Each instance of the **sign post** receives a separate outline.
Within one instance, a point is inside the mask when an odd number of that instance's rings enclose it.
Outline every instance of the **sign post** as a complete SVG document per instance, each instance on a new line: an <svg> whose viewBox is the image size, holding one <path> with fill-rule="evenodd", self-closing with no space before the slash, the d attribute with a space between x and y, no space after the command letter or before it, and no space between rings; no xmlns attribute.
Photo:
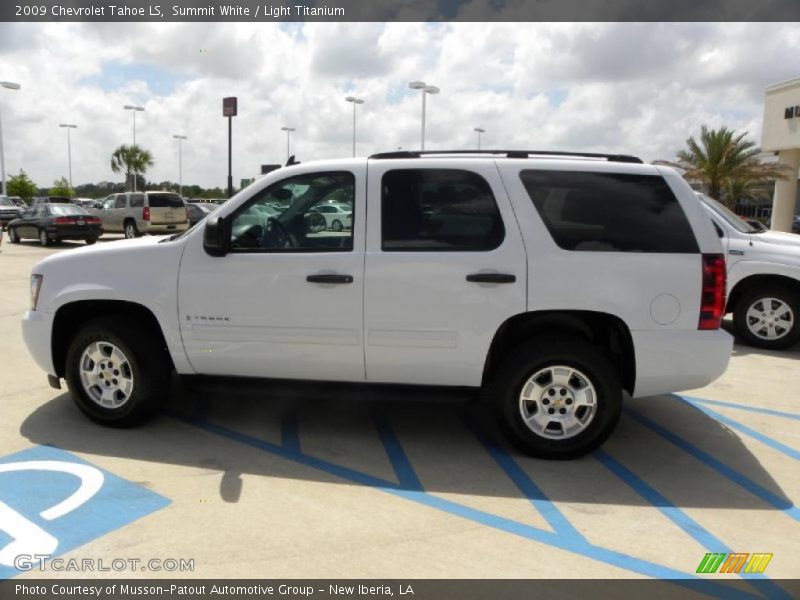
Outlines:
<svg viewBox="0 0 800 600"><path fill-rule="evenodd" d="M238 106L237 97L227 97L223 99L223 116L228 118L228 170L227 193L229 199L233 194L232 161L232 117L237 116L238 110Z"/></svg>

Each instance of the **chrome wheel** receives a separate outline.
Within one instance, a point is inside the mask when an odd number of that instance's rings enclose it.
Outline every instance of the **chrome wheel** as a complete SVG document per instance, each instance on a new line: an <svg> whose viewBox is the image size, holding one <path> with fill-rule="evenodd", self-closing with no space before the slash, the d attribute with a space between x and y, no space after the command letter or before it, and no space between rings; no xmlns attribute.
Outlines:
<svg viewBox="0 0 800 600"><path fill-rule="evenodd" d="M132 370L129 360L121 350L111 343L99 341L90 344L82 353L79 365L79 373L82 386L87 395L98 405L104 408L113 409L121 407L130 399L134 386L134 379Z"/></svg>
<svg viewBox="0 0 800 600"><path fill-rule="evenodd" d="M792 329L795 317L791 306L781 299L770 297L756 299L748 308L746 314L746 322L748 330L755 336L761 339L771 341L780 339L787 335Z"/></svg>
<svg viewBox="0 0 800 600"><path fill-rule="evenodd" d="M559 365L544 368L538 371L523 384L519 396L519 411L525 425L537 435L550 439L566 439L576 436L587 428L595 417L597 406L597 393L590 379L582 372L571 367Z"/></svg>
<svg viewBox="0 0 800 600"><path fill-rule="evenodd" d="M48 239L47 234L44 230L40 230L39 239L40 243L42 246L46 246L50 243Z"/></svg>
<svg viewBox="0 0 800 600"><path fill-rule="evenodd" d="M130 239L137 237L137 233L135 223L130 222L125 225L124 232L125 238Z"/></svg>
<svg viewBox="0 0 800 600"><path fill-rule="evenodd" d="M334 220L332 224L332 227L333 231L337 232L341 232L343 230L343 226L341 222L338 220Z"/></svg>

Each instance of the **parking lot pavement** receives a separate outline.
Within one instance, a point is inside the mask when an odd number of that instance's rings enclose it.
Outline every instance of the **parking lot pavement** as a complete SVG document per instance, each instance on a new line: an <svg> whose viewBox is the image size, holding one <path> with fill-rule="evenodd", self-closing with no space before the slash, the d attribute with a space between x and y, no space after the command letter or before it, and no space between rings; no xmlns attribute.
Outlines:
<svg viewBox="0 0 800 600"><path fill-rule="evenodd" d="M800 391L800 347L774 354L736 345L729 371L713 385L681 394L628 401L618 430L601 450L581 460L551 463L522 456L503 443L484 404L472 398L445 398L426 392L403 398L345 397L277 384L268 397L227 392L199 393L176 386L169 409L151 424L132 430L104 429L82 418L64 391L53 390L24 350L18 319L27 306L29 268L41 257L81 244L42 248L32 244L3 245L0 255L0 398L5 416L0 420L0 461L16 452L47 445L126 483L136 501L154 509L137 511L128 521L76 545L68 525L58 531L65 558L193 558L195 570L181 577L564 578L639 577L700 577L688 586L728 597L733 587L768 597L790 597L772 579L797 578L800 531ZM694 575L707 552L773 553L764 575ZM33 480L29 495L40 496L47 477ZM87 573L36 572L36 576L81 576ZM113 497L95 511L114 511ZM170 572L147 572L148 577L175 576ZM0 481L0 504L9 502ZM17 491L17 502L26 502L24 492ZM8 541L0 530L0 549ZM112 576L141 575L123 571Z"/></svg>

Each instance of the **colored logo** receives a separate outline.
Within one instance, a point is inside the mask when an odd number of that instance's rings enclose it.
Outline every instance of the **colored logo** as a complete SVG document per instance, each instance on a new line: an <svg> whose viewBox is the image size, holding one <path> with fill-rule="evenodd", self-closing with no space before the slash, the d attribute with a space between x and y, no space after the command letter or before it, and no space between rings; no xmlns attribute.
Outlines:
<svg viewBox="0 0 800 600"><path fill-rule="evenodd" d="M710 573L763 573L774 555L771 553L707 553L701 561L695 572L707 574Z"/></svg>
<svg viewBox="0 0 800 600"><path fill-rule="evenodd" d="M141 486L122 479L88 463L69 453L52 447L39 446L0 458L0 579L11 578L20 572L17 562L19 557L56 556L130 523L170 504L168 499Z"/></svg>

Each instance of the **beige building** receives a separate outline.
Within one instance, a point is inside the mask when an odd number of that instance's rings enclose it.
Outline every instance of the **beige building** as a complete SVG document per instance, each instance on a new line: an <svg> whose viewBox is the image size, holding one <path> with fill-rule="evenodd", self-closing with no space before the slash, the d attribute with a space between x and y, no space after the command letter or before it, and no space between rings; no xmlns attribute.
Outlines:
<svg viewBox="0 0 800 600"><path fill-rule="evenodd" d="M762 138L761 146L764 151L775 152L780 162L790 167L792 172L787 179L776 181L773 204L771 228L780 231L791 231L792 219L797 210L798 196L798 170L800 170L800 77L788 81L771 85L766 89Z"/></svg>

